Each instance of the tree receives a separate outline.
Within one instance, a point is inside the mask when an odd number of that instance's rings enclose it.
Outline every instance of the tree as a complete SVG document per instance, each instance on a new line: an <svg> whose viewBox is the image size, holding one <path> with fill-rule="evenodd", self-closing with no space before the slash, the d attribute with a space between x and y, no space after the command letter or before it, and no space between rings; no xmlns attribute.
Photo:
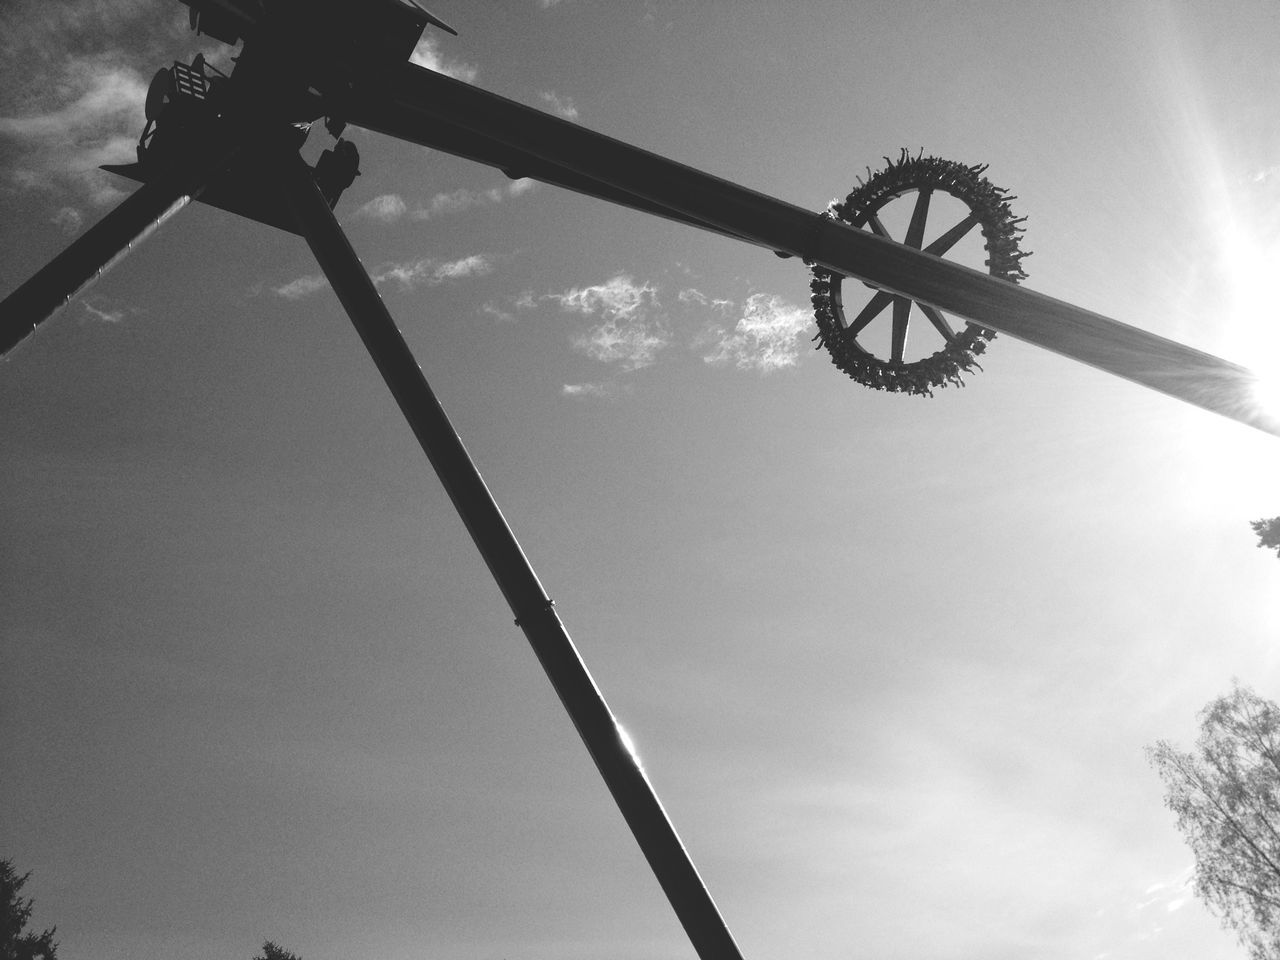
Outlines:
<svg viewBox="0 0 1280 960"><path fill-rule="evenodd" d="M1235 930L1253 960L1280 960L1280 707L1235 682L1232 692L1209 703L1201 712L1201 732L1193 752L1182 752L1163 740L1148 750L1148 757L1166 786L1165 804L1177 816L1177 823L1195 857L1195 893L1221 920L1224 926Z"/></svg>
<svg viewBox="0 0 1280 960"><path fill-rule="evenodd" d="M1267 519L1262 519L1251 522L1251 526L1259 540L1258 546L1265 549L1275 549L1278 557L1280 554L1280 516Z"/></svg>
<svg viewBox="0 0 1280 960"><path fill-rule="evenodd" d="M301 958L293 953L285 949L272 941L269 940L264 942L261 956L252 958L252 960L301 960Z"/></svg>
<svg viewBox="0 0 1280 960"><path fill-rule="evenodd" d="M20 892L31 874L18 875L9 859L0 859L0 960L56 960L56 943L53 938L57 928L46 929L40 934L25 930L32 911L32 900L21 898Z"/></svg>

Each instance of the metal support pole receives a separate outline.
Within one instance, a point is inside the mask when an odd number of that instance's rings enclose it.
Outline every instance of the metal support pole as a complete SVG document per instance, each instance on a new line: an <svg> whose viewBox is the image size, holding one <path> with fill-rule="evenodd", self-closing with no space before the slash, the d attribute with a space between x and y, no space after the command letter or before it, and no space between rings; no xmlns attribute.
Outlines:
<svg viewBox="0 0 1280 960"><path fill-rule="evenodd" d="M733 237L809 261L899 295L934 307L1279 436L1280 418L1260 408L1254 395L1261 378L1242 366L1123 323L836 221L418 66L405 63L356 96L347 117L349 122L558 183L572 189Z"/></svg>
<svg viewBox="0 0 1280 960"><path fill-rule="evenodd" d="M303 234L458 511L573 722L700 958L707 960L741 960L741 954L643 770L626 743L615 718L580 657L529 562L345 235L301 160L293 156L282 174L283 186Z"/></svg>
<svg viewBox="0 0 1280 960"><path fill-rule="evenodd" d="M187 162L142 186L78 238L65 250L0 303L0 357L34 332L35 328L97 279L200 193L211 179L223 169L239 149L232 145Z"/></svg>

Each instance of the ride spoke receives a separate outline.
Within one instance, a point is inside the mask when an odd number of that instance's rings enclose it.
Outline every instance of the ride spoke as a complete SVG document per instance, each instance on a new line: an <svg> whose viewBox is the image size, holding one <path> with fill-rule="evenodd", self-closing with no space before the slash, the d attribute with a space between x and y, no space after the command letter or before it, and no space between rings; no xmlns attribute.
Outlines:
<svg viewBox="0 0 1280 960"><path fill-rule="evenodd" d="M911 219L904 242L906 246L918 249L922 247L925 227L932 191L932 189L924 188L918 192Z"/></svg>
<svg viewBox="0 0 1280 960"><path fill-rule="evenodd" d="M905 297L899 296L893 296L892 335L892 345L891 360L901 362L904 358L910 313L912 301Z"/></svg>
<svg viewBox="0 0 1280 960"><path fill-rule="evenodd" d="M968 217L961 221L926 247L923 252L941 256L947 252L973 229L973 227L980 223L980 218L975 214L971 213Z"/></svg>
<svg viewBox="0 0 1280 960"><path fill-rule="evenodd" d="M944 315L934 307L917 302L917 306L948 343L953 343L956 339L954 330Z"/></svg>
<svg viewBox="0 0 1280 960"><path fill-rule="evenodd" d="M866 223L874 234L885 239L893 239L877 214L873 213L868 216Z"/></svg>
<svg viewBox="0 0 1280 960"><path fill-rule="evenodd" d="M895 299L894 295L881 291L876 293L847 327L845 332L847 337L855 337Z"/></svg>

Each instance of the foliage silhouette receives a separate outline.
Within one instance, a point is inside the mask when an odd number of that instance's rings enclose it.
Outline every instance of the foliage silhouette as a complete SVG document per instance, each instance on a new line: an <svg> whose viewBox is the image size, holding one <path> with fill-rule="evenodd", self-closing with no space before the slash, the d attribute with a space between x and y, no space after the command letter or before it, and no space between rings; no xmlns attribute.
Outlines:
<svg viewBox="0 0 1280 960"><path fill-rule="evenodd" d="M256 956L251 960L302 960L299 956L285 949L272 941L268 940L264 942L260 956Z"/></svg>
<svg viewBox="0 0 1280 960"><path fill-rule="evenodd" d="M1224 927L1233 928L1253 960L1280 960L1280 707L1236 683L1230 693L1213 700L1201 712L1201 733L1193 751L1183 752L1162 740L1148 750L1148 757L1166 786L1166 802L1195 857L1195 893L1221 920Z"/></svg>
<svg viewBox="0 0 1280 960"><path fill-rule="evenodd" d="M1250 523L1259 540L1258 546L1265 549L1275 549L1278 557L1280 554L1280 516L1257 520Z"/></svg>
<svg viewBox="0 0 1280 960"><path fill-rule="evenodd" d="M56 943L53 939L57 927L47 929L39 934L25 930L32 911L32 900L21 898L20 892L31 874L18 875L9 859L0 859L0 954L0 960L56 960Z"/></svg>

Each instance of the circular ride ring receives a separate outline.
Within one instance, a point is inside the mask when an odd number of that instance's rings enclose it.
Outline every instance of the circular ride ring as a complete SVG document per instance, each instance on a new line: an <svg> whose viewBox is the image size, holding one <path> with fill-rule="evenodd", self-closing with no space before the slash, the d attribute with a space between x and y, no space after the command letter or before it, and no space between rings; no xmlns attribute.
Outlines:
<svg viewBox="0 0 1280 960"><path fill-rule="evenodd" d="M996 333L971 322L958 332L937 308L878 289L852 318L847 317L842 288L845 276L810 264L812 300L819 333L813 338L828 350L836 366L863 385L886 391L931 396L934 388L963 384L960 373L981 368L976 360ZM990 275L1016 283L1026 277L1019 262L1029 254L1018 249L1024 218L1015 218L1008 204L1013 198L982 176L986 165L969 166L935 157L910 156L904 148L896 162L885 158L888 167L872 174L842 201L834 201L823 215L891 239L878 214L890 202L909 193L917 194L904 244L941 257L976 227L981 227ZM968 215L927 246L923 246L930 199L934 192L945 192L968 207ZM913 305L925 317L944 343L936 353L908 363L904 356ZM890 357L879 358L857 341L860 334L891 307Z"/></svg>

